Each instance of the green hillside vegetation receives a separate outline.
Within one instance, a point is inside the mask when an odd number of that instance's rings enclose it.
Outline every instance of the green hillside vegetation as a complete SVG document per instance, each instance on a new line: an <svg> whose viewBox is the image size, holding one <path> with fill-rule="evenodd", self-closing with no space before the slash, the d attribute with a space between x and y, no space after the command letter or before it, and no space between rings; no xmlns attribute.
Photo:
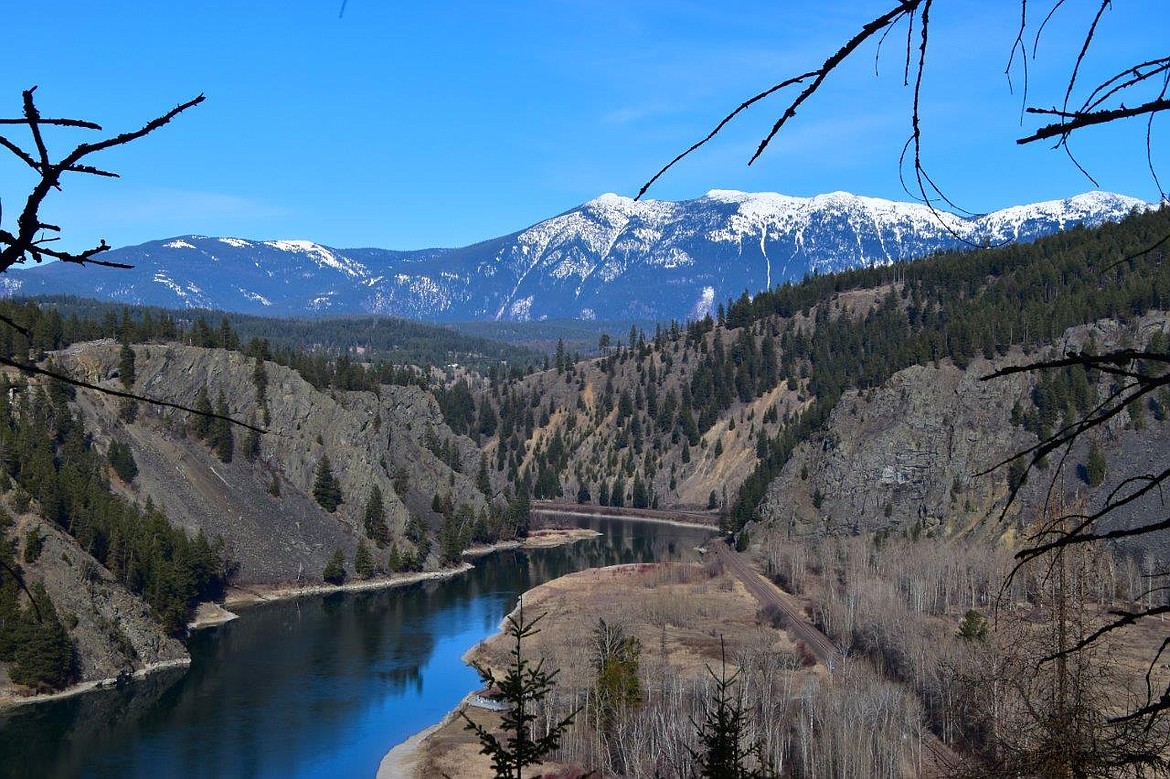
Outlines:
<svg viewBox="0 0 1170 779"><path fill-rule="evenodd" d="M1091 230L1078 228L1031 244L944 254L918 261L813 278L720 306L716 317L658 328L652 337L635 328L600 359L560 366L524 379L494 377L477 398L447 405L458 429L465 429L480 441L496 470L511 482L529 480L535 497L589 496L603 505L628 504L639 481L651 505L677 503L676 486L697 469L696 458L723 452L723 439L742 424L755 442L754 467L724 505L726 526L734 531L753 519L766 489L798 445L823 427L844 391L875 388L905 367L948 360L963 368L975 357L995 358L1014 348L1029 352L1048 347L1067 328L1109 317L1123 322L1170 304L1170 272L1160 240L1170 229L1170 214L1164 209ZM1020 420L1040 433L1089 401L1087 378L1072 371L1056 390L1048 377L1036 395L1036 410L1022 409ZM771 392L781 400L761 406Z"/></svg>
<svg viewBox="0 0 1170 779"><path fill-rule="evenodd" d="M111 493L108 472L111 463L94 449L83 421L68 407L71 391L65 384L51 383L48 388L10 383L6 376L0 376L0 448L4 453L3 467L8 489L15 491L17 503L37 500L39 515L68 533L132 592L146 599L157 619L170 633L183 629L196 602L220 597L231 570L221 542L213 543L200 534L192 538L168 522L163 512L149 502L139 507Z"/></svg>

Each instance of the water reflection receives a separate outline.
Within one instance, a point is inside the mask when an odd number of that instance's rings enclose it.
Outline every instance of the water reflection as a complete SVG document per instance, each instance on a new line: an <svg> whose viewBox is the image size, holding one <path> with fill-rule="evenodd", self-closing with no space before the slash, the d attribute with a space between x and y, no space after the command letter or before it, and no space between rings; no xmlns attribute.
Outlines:
<svg viewBox="0 0 1170 779"><path fill-rule="evenodd" d="M18 710L0 719L0 777L251 777L372 776L385 750L438 719L477 683L474 672L459 661L463 652L494 630L521 592L547 580L583 568L683 557L710 535L704 531L610 519L572 519L605 535L569 546L529 552L504 551L478 560L474 571L454 578L372 593L340 593L267 605L246 611L242 619L197 635L189 645L193 661L189 670L157 674L131 686Z"/></svg>

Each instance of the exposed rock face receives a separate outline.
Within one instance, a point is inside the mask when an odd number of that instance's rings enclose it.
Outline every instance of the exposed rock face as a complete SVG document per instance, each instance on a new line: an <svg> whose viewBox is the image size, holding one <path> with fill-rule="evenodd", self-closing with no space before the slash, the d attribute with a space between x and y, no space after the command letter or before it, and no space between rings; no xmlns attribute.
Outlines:
<svg viewBox="0 0 1170 779"><path fill-rule="evenodd" d="M457 439L466 473L455 473L423 445L428 425L440 439L455 438L445 426L433 398L419 388L383 386L378 396L367 392L325 393L316 390L292 370L267 362L267 397L271 421L261 439L261 455L251 463L241 453L248 430L235 428L236 453L231 463L221 463L206 444L187 434L188 413L142 404L137 422L126 424L117 417L118 399L90 392L77 395L100 448L114 438L129 443L140 473L125 489L129 497L163 506L168 517L193 533L200 528L211 538L222 535L239 564L238 583L317 581L333 549L342 548L349 560L363 535L363 509L372 486L381 488L390 532L400 538L411 511L428 519L433 494L452 492L455 505L466 503L479 511L485 499L472 483L479 453L469 439ZM136 346L136 392L192 407L202 385L214 401L222 389L232 417L263 425L252 376L254 361L238 353L169 344ZM76 346L57 356L65 366L104 378L118 362L118 346L107 342ZM327 454L345 500L333 514L322 509L312 496L317 463ZM408 471L410 487L405 496L395 493L392 475L401 467ZM274 481L280 495L271 494Z"/></svg>
<svg viewBox="0 0 1170 779"><path fill-rule="evenodd" d="M771 484L762 513L769 519L788 524L794 532L867 532L905 523L920 523L927 529L946 523L953 527L979 517L1006 494L1006 471L976 476L1029 445L1031 435L1009 423L1013 404L1027 401L1032 382L1023 374L988 383L978 379L993 370L990 364L979 360L964 371L948 364L939 367L915 366L897 373L888 383L869 393L850 392L836 405L827 432L798 449L778 479Z"/></svg>
<svg viewBox="0 0 1170 779"><path fill-rule="evenodd" d="M486 500L473 483L479 453L471 439L454 437L445 425L433 397L417 387L383 386L378 394L367 392L330 393L317 391L294 371L266 362L268 421L258 457L250 461L243 453L247 429L234 427L235 457L222 463L208 445L188 433L188 413L141 403L136 421L127 424L119 415L120 399L94 392L77 392L76 403L99 451L116 439L129 445L139 472L130 485L111 474L112 485L130 500L162 506L169 520L193 534L201 530L210 538L222 537L238 568L236 584L319 582L327 559L339 547L351 562L358 542L366 537L379 565L387 559L366 536L363 518L367 495L375 484L381 489L389 532L407 549L402 532L412 513L434 524L431 502L435 493L451 494L453 505L467 504L479 512ZM42 583L76 646L79 682L109 679L131 670L189 658L182 642L162 632L145 601L131 593L68 535L30 512L19 515L13 537L20 538L35 525L45 541L37 561L23 566L28 585ZM169 344L136 346L136 393L192 407L203 385L214 400L222 390L232 417L263 425L253 374L255 362L239 353ZM53 356L59 364L82 379L121 389L115 370L119 363L119 345L109 341L75 345ZM317 464L327 454L345 501L331 514L312 497ZM428 427L439 441L451 439L459 450L466 473L456 473L425 446ZM410 486L402 496L394 492L394 475L403 468ZM13 688L0 666L0 695Z"/></svg>
<svg viewBox="0 0 1170 779"><path fill-rule="evenodd" d="M964 371L950 364L910 366L873 391L846 393L832 413L826 430L798 448L769 490L761 510L767 524L793 535L899 530L910 533L960 533L1000 518L1008 493L1008 467L994 467L1038 442L1036 436L1011 422L1013 405L1030 408L1036 377L1032 372L982 380L997 369L1042 358L1014 353L997 361L975 360ZM1089 440L1080 441L1063 459L1053 455L1047 468L1033 471L1008 516L1023 525L1038 518L1055 482L1055 495L1067 505L1085 495L1089 506L1099 505L1105 494L1129 476L1160 471L1170 465L1170 425L1149 418L1136 423L1125 412L1091 437L1101 445L1109 462L1109 476L1099 490L1090 492L1077 470L1084 462ZM1109 321L1071 329L1054 349L1054 355L1083 349L1091 343L1104 350L1144 342L1155 328L1170 329L1166 314L1151 314L1128 326ZM1146 500L1108 517L1107 527L1145 522L1158 507ZM1102 398L1109 387L1103 379L1098 389Z"/></svg>
<svg viewBox="0 0 1170 779"><path fill-rule="evenodd" d="M75 643L79 677L84 681L115 678L125 670L188 658L187 652L179 641L164 634L152 617L144 601L128 592L108 571L64 533L28 514L17 523L20 534L35 525L44 539L43 550L34 564L24 563L26 581L42 583ZM7 683L6 673L0 679Z"/></svg>

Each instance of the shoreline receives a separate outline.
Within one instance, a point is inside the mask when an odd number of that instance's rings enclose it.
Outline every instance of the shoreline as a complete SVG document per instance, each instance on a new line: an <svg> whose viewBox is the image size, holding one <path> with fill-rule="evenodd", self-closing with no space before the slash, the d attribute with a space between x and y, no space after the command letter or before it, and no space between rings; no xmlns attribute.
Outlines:
<svg viewBox="0 0 1170 779"><path fill-rule="evenodd" d="M29 705L56 701L78 696L91 692L105 690L118 686L120 679L116 677L77 683L57 692L23 696L17 696L9 694L0 695L0 713ZM134 671L129 676L130 680L144 680L148 675L170 669L191 666L191 657L186 657L152 663Z"/></svg>
<svg viewBox="0 0 1170 779"><path fill-rule="evenodd" d="M415 733L389 750L379 765L377 779L414 779L419 773L424 761L428 770L435 770L430 761L448 749L466 747L450 731L450 726L468 707L473 698L483 691L471 691L437 722ZM537 593L546 592L545 596L536 598L537 606L546 605L550 598L567 598L558 607L563 611L566 603L590 603L589 598L593 597L589 588L616 575L639 575L646 563L619 563L612 565L585 569L565 574L530 588L520 595L521 599L527 601ZM466 649L459 659L468 665L476 653L505 636L508 618L516 615L521 607L518 603L501 621L494 632ZM754 631L756 608L753 600L746 617L740 620ZM452 771L451 776L471 775ZM744 597L751 601L751 595L744 590ZM669 522L669 520L648 519L648 521ZM573 582L567 585L561 584L567 580ZM676 670L685 666L675 666Z"/></svg>
<svg viewBox="0 0 1170 779"><path fill-rule="evenodd" d="M420 757L420 750L425 740L451 722L478 692L472 691L467 694L455 707L446 713L440 721L419 731L393 747L386 753L380 762L375 779L401 779L412 776Z"/></svg>
<svg viewBox="0 0 1170 779"><path fill-rule="evenodd" d="M461 574L473 567L470 563L464 562L458 566L437 570L351 581L338 585L319 583L299 585L253 585L230 588L222 604L225 609L238 608L249 608L269 603L341 592L359 592L392 588L427 581L441 580Z"/></svg>
<svg viewBox="0 0 1170 779"><path fill-rule="evenodd" d="M597 511L581 510L575 510L537 506L533 506L531 510L535 512L594 518L613 519L625 521L633 521L669 525L679 527L708 530L717 534L722 532L717 525L705 524L697 522L687 522L679 520L658 517L629 514L601 513Z"/></svg>
<svg viewBox="0 0 1170 779"><path fill-rule="evenodd" d="M340 592L359 592L386 589L428 581L434 581L455 577L475 567L467 559L476 559L499 551L513 549L537 549L565 545L601 535L598 531L573 528L574 532L564 532L560 529L541 535L539 531L525 540L511 540L469 548L463 552L464 561L456 566L436 570L378 577L365 580L351 580L339 585L316 583L300 585L290 584L264 584L230 588L221 607L229 614L232 608L249 608L267 603ZM212 626L232 620L228 618L218 622L211 620L200 624L199 628Z"/></svg>

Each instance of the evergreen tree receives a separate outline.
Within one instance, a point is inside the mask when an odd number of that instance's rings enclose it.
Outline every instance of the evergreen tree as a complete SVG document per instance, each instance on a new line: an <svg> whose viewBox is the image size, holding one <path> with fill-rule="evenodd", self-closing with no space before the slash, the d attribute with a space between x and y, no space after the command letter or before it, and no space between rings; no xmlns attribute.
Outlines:
<svg viewBox="0 0 1170 779"><path fill-rule="evenodd" d="M343 501L339 482L333 474L331 468L331 464L327 455L323 455L317 466L313 488L313 495L320 506L330 513L334 512Z"/></svg>
<svg viewBox="0 0 1170 779"><path fill-rule="evenodd" d="M714 696L705 704L702 724L696 723L701 748L697 750L688 749L697 766L697 775L703 779L764 779L775 775L762 760L760 743L744 746L745 714L741 698L735 690L739 675L738 671L728 678L724 648L721 672L718 676L708 667L715 684ZM756 763L758 767L748 768L750 763Z"/></svg>
<svg viewBox="0 0 1170 779"><path fill-rule="evenodd" d="M492 492L488 469L486 454L481 452L478 471L477 470L476 485L477 489L486 497L490 499Z"/></svg>
<svg viewBox="0 0 1170 779"><path fill-rule="evenodd" d="M119 380L123 387L130 390L136 382L136 358L134 350L126 343L123 343L120 348L119 359Z"/></svg>
<svg viewBox="0 0 1170 779"><path fill-rule="evenodd" d="M336 585L340 585L344 582L346 577L345 562L345 555L342 549L338 548L334 550L323 571L323 579L328 583Z"/></svg>
<svg viewBox="0 0 1170 779"><path fill-rule="evenodd" d="M387 565L387 571L394 573L403 570L403 561L401 552L396 541L392 543L388 556Z"/></svg>
<svg viewBox="0 0 1170 779"><path fill-rule="evenodd" d="M9 675L14 682L41 690L59 690L69 685L76 677L76 665L74 645L58 616L53 604L41 584L37 582L31 593L33 602L25 610L21 617Z"/></svg>
<svg viewBox="0 0 1170 779"><path fill-rule="evenodd" d="M1103 450L1095 440L1090 446L1086 462L1083 468L1084 481L1091 487L1097 487L1102 484L1107 474L1107 462Z"/></svg>
<svg viewBox="0 0 1170 779"><path fill-rule="evenodd" d="M536 627L543 615L529 622L525 618L522 598L517 616L507 616L504 633L514 640L509 663L503 678L496 679L491 669L479 664L474 665L484 684L496 688L507 707L503 713L500 727L506 736L502 739L461 712L467 730L474 732L482 746L481 753L490 756L495 779L523 779L523 768L538 764L559 747L562 736L575 717L576 711L559 721L547 723L543 735L536 735L534 726L538 718L541 704L555 688L555 678L559 672L545 670L543 659L534 665L523 655L522 642L541 631Z"/></svg>
<svg viewBox="0 0 1170 779"><path fill-rule="evenodd" d="M441 562L445 565L454 565L462 560L462 552L465 547L465 535L463 531L462 524L454 514L447 513L440 526L437 537Z"/></svg>
<svg viewBox="0 0 1170 779"><path fill-rule="evenodd" d="M390 539L390 535L385 516L382 491L376 484L371 487L363 514L363 522L366 535L376 543L379 547L383 547Z"/></svg>
<svg viewBox="0 0 1170 779"><path fill-rule="evenodd" d="M431 542L426 523L417 515L411 513L404 529L404 536L415 546L414 563L420 569L431 549Z"/></svg>
<svg viewBox="0 0 1170 779"><path fill-rule="evenodd" d="M614 478L610 495L610 506L619 507L624 507L624 479L620 478Z"/></svg>
<svg viewBox="0 0 1170 779"><path fill-rule="evenodd" d="M359 578L368 579L374 574L375 569L373 559L368 546L364 540L359 542L355 552L353 564L355 573Z"/></svg>
<svg viewBox="0 0 1170 779"><path fill-rule="evenodd" d="M45 538L41 534L39 526L34 525L26 532L24 542L24 552L23 556L25 563L30 564L35 563L39 557L43 548Z"/></svg>
<svg viewBox="0 0 1170 779"><path fill-rule="evenodd" d="M199 413L192 416L189 424L192 434L200 440L206 440L211 432L212 415L214 412L206 385L202 385L198 391L193 408Z"/></svg>
<svg viewBox="0 0 1170 779"><path fill-rule="evenodd" d="M641 478L640 474L636 474L633 482L631 498L631 503L634 508L647 508L649 505L649 496L645 485Z"/></svg>
<svg viewBox="0 0 1170 779"><path fill-rule="evenodd" d="M221 462L229 463L233 460L234 446L234 435L232 429L232 423L228 421L229 411L224 393L221 387L216 403L215 412L218 416L211 420L209 442Z"/></svg>
<svg viewBox="0 0 1170 779"><path fill-rule="evenodd" d="M132 390L136 380L135 352L127 343L123 343L120 348L119 363L119 380L125 389ZM137 401L131 398L121 398L119 402L119 415L125 422L132 422L136 419L138 410Z"/></svg>
<svg viewBox="0 0 1170 779"><path fill-rule="evenodd" d="M134 479L138 472L135 460L128 444L115 440L110 443L107 457L111 466L122 481L128 483Z"/></svg>
<svg viewBox="0 0 1170 779"><path fill-rule="evenodd" d="M988 620L976 610L972 609L967 611L960 623L957 636L967 642L975 641L983 642L987 640L989 633Z"/></svg>
<svg viewBox="0 0 1170 779"><path fill-rule="evenodd" d="M595 703L597 718L604 733L609 733L618 712L628 707L637 706L641 701L641 690L639 680L639 660L642 648L641 642L635 637L628 636L620 625L608 623L600 618L593 632L593 652L592 663L595 674Z"/></svg>

